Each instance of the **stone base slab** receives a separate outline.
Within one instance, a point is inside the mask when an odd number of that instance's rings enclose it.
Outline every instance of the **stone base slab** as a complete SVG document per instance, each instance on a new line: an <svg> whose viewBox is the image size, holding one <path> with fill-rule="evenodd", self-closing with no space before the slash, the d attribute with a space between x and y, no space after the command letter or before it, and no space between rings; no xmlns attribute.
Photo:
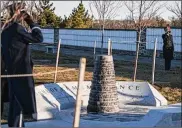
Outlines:
<svg viewBox="0 0 182 128"><path fill-rule="evenodd" d="M64 82L60 83L54 83L37 86L36 87L35 92L36 90L37 113L37 117L39 117L38 119L47 119L56 118L50 114L50 116L46 114L49 113L55 113L55 111L59 111L68 109L69 108L74 108L77 90L77 86L78 82ZM148 83L146 82L132 82L116 81L117 92L119 103L119 105L127 105L158 106L162 106L167 105L167 100L153 87ZM91 85L91 81L86 81L81 84L82 91L82 107L86 107L88 104L89 96ZM45 116L41 116L40 117L41 113L46 113Z"/></svg>
<svg viewBox="0 0 182 128"><path fill-rule="evenodd" d="M80 127L96 127L100 128L107 127L119 127L117 128L126 127L181 127L181 103L177 104L160 107L144 106L126 105L122 105L120 106L120 110L118 113L114 114L87 114L86 112L86 108L82 107L80 119ZM74 118L73 116L74 110L73 108L69 108L71 109L61 110L60 113L55 114L57 118L48 120L44 120L33 122L26 122L25 125L27 127L72 127ZM8 128L8 126L6 125L2 125L1 124L2 128Z"/></svg>

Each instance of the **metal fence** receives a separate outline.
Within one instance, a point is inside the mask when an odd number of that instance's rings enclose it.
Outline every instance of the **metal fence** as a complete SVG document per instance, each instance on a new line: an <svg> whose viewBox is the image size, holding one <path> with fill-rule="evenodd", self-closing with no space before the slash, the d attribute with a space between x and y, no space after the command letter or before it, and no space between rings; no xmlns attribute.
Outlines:
<svg viewBox="0 0 182 128"><path fill-rule="evenodd" d="M43 40L44 38L43 42L51 44L54 43L54 29L41 29L43 34Z"/></svg>
<svg viewBox="0 0 182 128"><path fill-rule="evenodd" d="M59 29L59 37L62 41L60 42L65 45L77 46L90 47L94 47L94 43L96 40L97 44L96 47L99 48L101 47L101 31L97 30L87 29ZM136 46L137 32L134 30L105 30L104 35L104 48L107 48L107 42L109 38L112 40L112 48L118 50L130 51L134 51L136 50ZM163 44L162 35L164 32L163 28L147 28L146 33L146 44L145 49L148 50L153 50L154 48L154 42L155 38L158 38L157 50L163 51L162 50ZM172 28L172 32L174 43L175 52L182 52L182 38L181 33L182 35L181 29L177 28ZM43 34L45 43L54 43L54 29L42 29Z"/></svg>
<svg viewBox="0 0 182 128"><path fill-rule="evenodd" d="M101 31L95 30L76 30L60 29L59 32L59 37L61 38L62 42L62 44L68 45L79 46L90 47L94 47L95 40L96 42L96 47L99 48L101 47ZM118 30L117 31L111 30L105 30L104 33L104 43L103 47L106 48L108 47L108 44L107 44L109 37L113 42L113 47L111 48L119 50L135 51L136 47L135 45L136 39L136 31L132 31Z"/></svg>
<svg viewBox="0 0 182 128"><path fill-rule="evenodd" d="M153 39L154 41L156 37L158 40L157 46L157 50L158 50L162 51L163 45L162 33L163 35L164 33L164 29L162 28L148 28L146 32L146 39L147 43L146 45L146 49L150 49L150 50L154 49L154 44ZM182 29L173 28L172 30L171 28L172 36L173 34L174 50L176 52L182 52Z"/></svg>

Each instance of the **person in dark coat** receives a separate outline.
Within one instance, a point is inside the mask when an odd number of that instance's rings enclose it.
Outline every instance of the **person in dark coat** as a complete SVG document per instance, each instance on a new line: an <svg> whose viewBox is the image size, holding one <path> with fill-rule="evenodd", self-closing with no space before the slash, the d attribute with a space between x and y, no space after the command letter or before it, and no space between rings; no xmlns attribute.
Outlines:
<svg viewBox="0 0 182 128"><path fill-rule="evenodd" d="M8 83L7 78L1 78L1 118L2 116L4 107L4 103L7 102L9 102L9 99L8 96L9 98L8 93L9 95L8 90ZM5 75L6 73L5 65L3 57L1 55L1 75Z"/></svg>
<svg viewBox="0 0 182 128"><path fill-rule="evenodd" d="M164 28L165 34L162 35L163 41L163 57L165 60L165 70L170 70L171 66L171 61L173 58L174 46L173 41L173 37L171 33L171 30L169 25L168 24L166 28Z"/></svg>
<svg viewBox="0 0 182 128"><path fill-rule="evenodd" d="M7 102L9 102L8 93L8 85L7 78L1 78L1 118L2 116L4 107L4 103ZM5 65L4 60L2 56L2 52L1 54L1 75L5 75L6 73ZM1 17L1 27L2 27L5 21L3 17Z"/></svg>
<svg viewBox="0 0 182 128"><path fill-rule="evenodd" d="M43 42L43 37L40 29L37 24L35 24L30 16L24 11L22 11L13 4L9 7L11 8L15 11L10 13L12 18L10 23L4 28L1 34L2 51L3 57L4 55L4 60L8 75L17 74L32 74L33 70L33 65L30 53L29 44L30 43L39 43ZM15 127L24 126L24 122L20 120L21 118L21 113L31 115L35 113L36 113L36 104L35 93L34 80L32 76L28 76L30 77L18 77L8 78L9 94L9 99L10 103L8 119L8 126L11 127ZM31 33L27 32L24 27L20 24L23 20L29 25L31 29Z"/></svg>

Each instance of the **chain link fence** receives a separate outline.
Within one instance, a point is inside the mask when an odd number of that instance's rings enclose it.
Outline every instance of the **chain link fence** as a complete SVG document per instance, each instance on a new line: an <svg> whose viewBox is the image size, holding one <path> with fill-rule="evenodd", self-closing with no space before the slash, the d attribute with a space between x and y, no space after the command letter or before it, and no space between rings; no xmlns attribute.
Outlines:
<svg viewBox="0 0 182 128"><path fill-rule="evenodd" d="M56 53L56 50L54 45L58 43L55 38L58 38L62 40L61 45L62 47L66 46L66 47L71 49L92 50L95 46L95 41L96 43L96 48L99 50L101 47L101 32L100 30L92 29L42 29L45 44L42 46L39 44L32 45L33 49L38 50L39 50ZM107 30L107 28L104 32L104 37L103 48L107 50L108 43L108 39L110 38L112 42L112 46L113 52L116 51L116 53L120 54L124 54L135 55L136 48L137 34L136 30L128 30L124 29L114 30ZM156 37L158 39L157 50L157 57L162 57L162 49L163 45L162 34L164 34L164 32L163 28L147 28L143 34L142 35L142 42L145 42L140 44L140 53L138 53L142 56L152 56L153 51L154 47L154 41ZM172 28L172 33L174 42L174 46L175 50L174 57L176 59L181 59L182 46L182 42L181 29L179 28Z"/></svg>

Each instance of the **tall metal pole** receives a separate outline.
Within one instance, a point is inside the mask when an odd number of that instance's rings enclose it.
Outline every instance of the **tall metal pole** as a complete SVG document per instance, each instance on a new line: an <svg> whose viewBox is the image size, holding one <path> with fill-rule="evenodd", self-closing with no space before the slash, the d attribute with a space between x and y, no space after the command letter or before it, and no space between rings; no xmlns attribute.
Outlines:
<svg viewBox="0 0 182 128"><path fill-rule="evenodd" d="M80 60L79 69L79 78L77 90L76 102L75 107L75 112L74 117L73 128L77 128L79 127L80 117L81 102L81 91L82 87L81 87L83 80L84 82L84 77L86 64L86 60L85 58L81 58Z"/></svg>
<svg viewBox="0 0 182 128"><path fill-rule="evenodd" d="M152 86L154 84L155 72L155 65L156 55L157 41L157 37L154 44L153 60L152 69Z"/></svg>
<svg viewBox="0 0 182 128"><path fill-rule="evenodd" d="M56 83L57 75L57 71L59 59L60 50L61 38L58 43L57 57L56 62L56 67L54 79L54 83Z"/></svg>

